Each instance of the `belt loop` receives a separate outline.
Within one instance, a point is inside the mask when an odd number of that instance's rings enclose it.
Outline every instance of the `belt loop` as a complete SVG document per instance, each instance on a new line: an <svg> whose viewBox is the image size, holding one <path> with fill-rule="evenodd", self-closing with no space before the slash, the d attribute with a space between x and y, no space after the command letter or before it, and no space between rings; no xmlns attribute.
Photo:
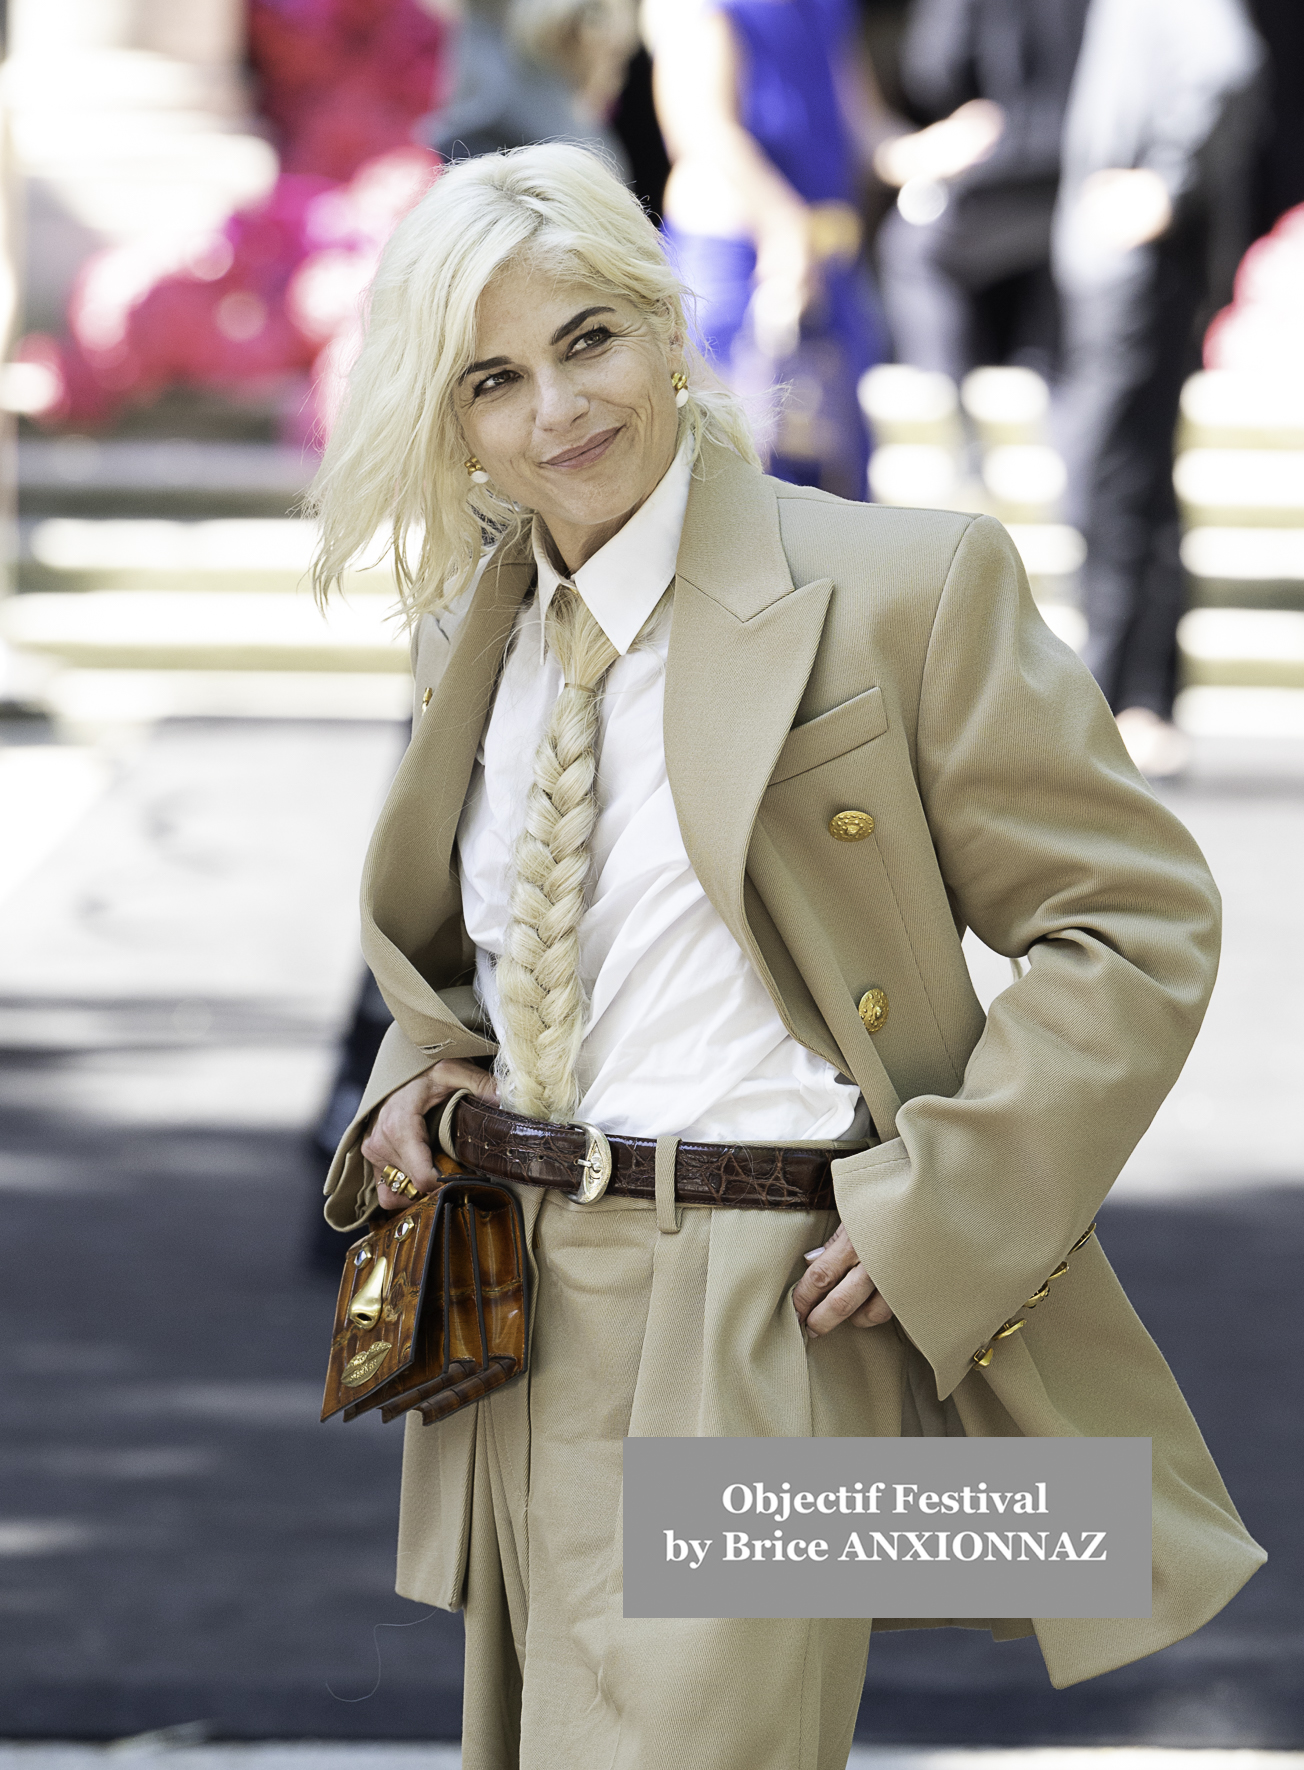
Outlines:
<svg viewBox="0 0 1304 1770"><path fill-rule="evenodd" d="M654 1183L657 1226L661 1233L674 1234L679 1232L680 1223L675 1204L675 1174L677 1150L680 1139L676 1136L663 1136L656 1139L654 1174Z"/></svg>

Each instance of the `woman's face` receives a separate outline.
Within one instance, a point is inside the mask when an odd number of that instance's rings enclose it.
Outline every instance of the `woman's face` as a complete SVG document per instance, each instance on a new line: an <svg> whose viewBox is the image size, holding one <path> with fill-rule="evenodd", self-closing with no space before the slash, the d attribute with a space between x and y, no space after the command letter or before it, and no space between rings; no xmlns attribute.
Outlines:
<svg viewBox="0 0 1304 1770"><path fill-rule="evenodd" d="M541 515L569 570L575 570L615 533L653 490L674 458L678 415L670 376L681 360L679 348L663 345L631 302L527 261L508 264L482 293L477 312L476 361L462 374L454 398L469 453L477 456L497 490Z"/></svg>

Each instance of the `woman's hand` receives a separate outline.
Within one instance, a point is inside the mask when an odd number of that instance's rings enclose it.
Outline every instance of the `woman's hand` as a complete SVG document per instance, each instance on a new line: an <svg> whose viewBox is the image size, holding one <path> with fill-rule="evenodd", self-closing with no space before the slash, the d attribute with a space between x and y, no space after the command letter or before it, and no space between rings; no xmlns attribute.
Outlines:
<svg viewBox="0 0 1304 1770"><path fill-rule="evenodd" d="M1077 199L1076 223L1102 249L1123 253L1161 237L1172 224L1174 212L1168 189L1160 175L1148 168L1112 168L1095 171L1085 179Z"/></svg>
<svg viewBox="0 0 1304 1770"><path fill-rule="evenodd" d="M946 118L923 129L889 138L879 145L873 157L874 170L885 183L898 187L917 179L940 180L955 177L992 153L1004 130L1005 118L1002 108L989 100L975 99L968 101Z"/></svg>
<svg viewBox="0 0 1304 1770"><path fill-rule="evenodd" d="M377 1110L371 1128L361 1144L362 1155L379 1172L388 1164L404 1172L421 1193L433 1191L441 1180L433 1164L426 1116L459 1089L466 1089L491 1105L497 1104L498 1091L492 1074L466 1060L438 1061L432 1068L392 1093ZM407 1200L378 1179L377 1186L378 1202L384 1210L400 1209Z"/></svg>
<svg viewBox="0 0 1304 1770"><path fill-rule="evenodd" d="M764 353L772 358L783 358L795 349L800 333L801 319L817 293L819 282L810 208L795 200L773 203L756 233L755 289L752 302L752 321L757 341Z"/></svg>
<svg viewBox="0 0 1304 1770"><path fill-rule="evenodd" d="M883 1324L892 1318L892 1311L864 1269L846 1231L841 1223L828 1244L806 1256L811 1265L794 1290L793 1301L800 1322L809 1336L820 1337L847 1321L857 1326L870 1327Z"/></svg>

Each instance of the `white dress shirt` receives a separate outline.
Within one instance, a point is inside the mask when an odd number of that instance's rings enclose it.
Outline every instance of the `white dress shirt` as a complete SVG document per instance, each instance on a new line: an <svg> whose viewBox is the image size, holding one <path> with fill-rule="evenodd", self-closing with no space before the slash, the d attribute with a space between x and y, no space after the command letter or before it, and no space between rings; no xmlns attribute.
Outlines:
<svg viewBox="0 0 1304 1770"><path fill-rule="evenodd" d="M578 1066L582 1097L576 1116L617 1135L675 1135L711 1142L828 1139L865 1136L869 1120L856 1088L789 1035L756 971L706 896L684 848L666 771L663 736L663 689L670 623L669 598L637 646L634 642L673 579L691 477L691 461L682 452L644 505L570 580L619 653L605 680L598 743L598 817L592 841L589 903L579 930L581 979L592 1008ZM561 669L545 644L544 615L560 580L535 525L536 592L517 616L492 710L477 758L457 836L465 924L477 948L477 986L492 1022L499 1024L495 965L508 928L513 852L533 775L535 753L562 685Z"/></svg>

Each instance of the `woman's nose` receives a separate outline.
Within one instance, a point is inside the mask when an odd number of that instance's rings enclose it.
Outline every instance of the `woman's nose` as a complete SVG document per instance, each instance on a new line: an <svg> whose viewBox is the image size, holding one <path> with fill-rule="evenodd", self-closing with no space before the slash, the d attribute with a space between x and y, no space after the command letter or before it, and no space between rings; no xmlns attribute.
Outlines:
<svg viewBox="0 0 1304 1770"><path fill-rule="evenodd" d="M551 430L567 427L587 411L589 402L562 370L551 369L540 375L537 380L536 421L541 429Z"/></svg>

